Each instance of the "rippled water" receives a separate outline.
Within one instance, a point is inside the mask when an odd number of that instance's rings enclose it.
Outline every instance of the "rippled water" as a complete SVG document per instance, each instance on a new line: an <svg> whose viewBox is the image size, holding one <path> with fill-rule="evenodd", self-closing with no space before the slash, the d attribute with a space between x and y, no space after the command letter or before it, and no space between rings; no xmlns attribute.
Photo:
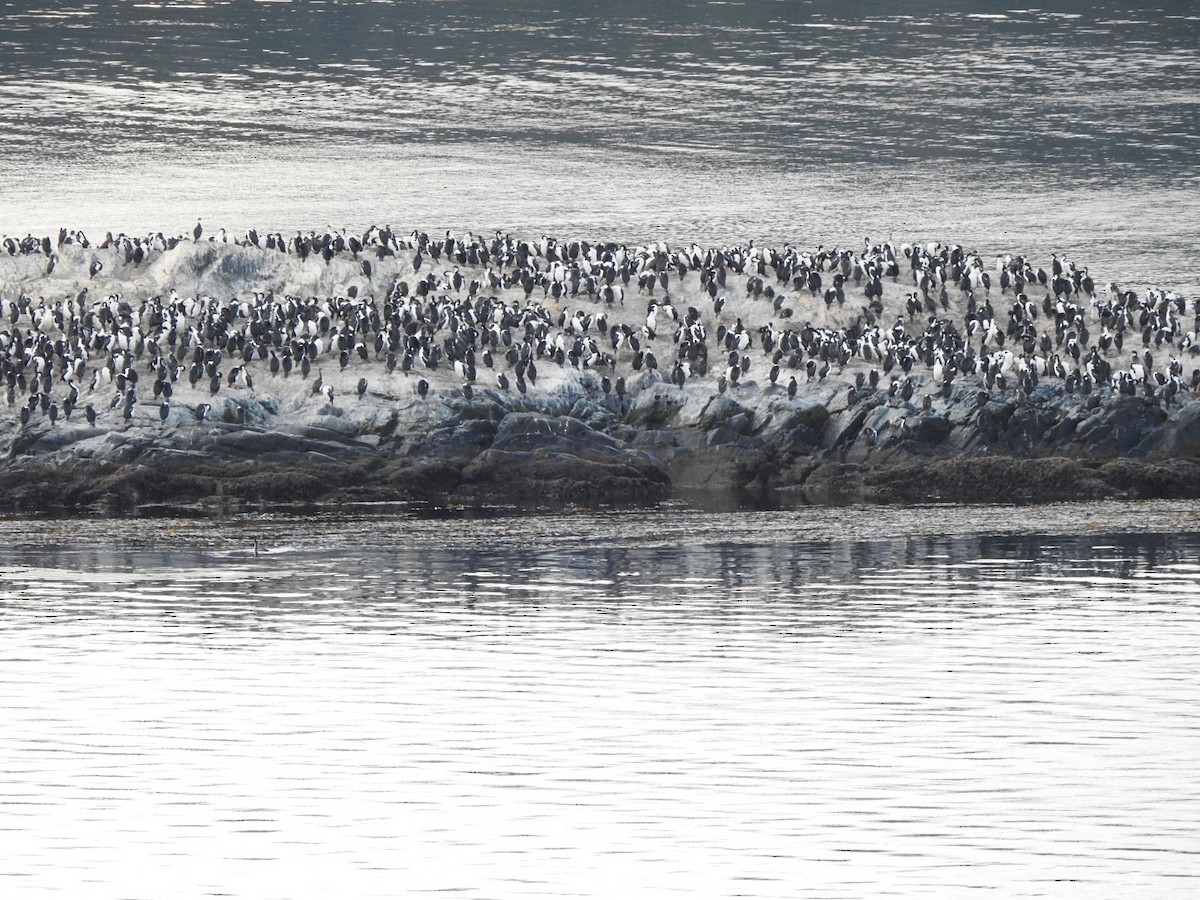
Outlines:
<svg viewBox="0 0 1200 900"><path fill-rule="evenodd" d="M198 521L3 521L0 545L0 829L3 896L391 896L450 891L462 896L953 896L988 888L1009 896L1193 896L1200 865L1194 846L1200 811L1200 722L1195 648L1200 637L1200 528L1191 504L830 510L715 515L679 507L654 512L472 520L355 515Z"/></svg>
<svg viewBox="0 0 1200 900"><path fill-rule="evenodd" d="M792 241L806 246L886 238L960 241L985 253L1067 251L1104 280L1200 292L1194 261L1200 206L1200 19L1192 2L1061 4L1005 9L983 2L693 3L420 2L101 4L71 0L48 7L0 1L0 46L7 72L0 84L0 158L6 165L0 232L55 232L60 225L180 233L201 217L215 227L308 228L389 222L399 227L569 233L623 240L667 237L677 242Z"/></svg>

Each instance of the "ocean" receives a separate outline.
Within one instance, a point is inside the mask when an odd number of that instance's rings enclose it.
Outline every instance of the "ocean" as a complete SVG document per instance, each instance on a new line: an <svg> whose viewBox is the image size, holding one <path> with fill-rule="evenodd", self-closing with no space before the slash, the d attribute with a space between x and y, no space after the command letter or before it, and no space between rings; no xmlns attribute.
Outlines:
<svg viewBox="0 0 1200 900"><path fill-rule="evenodd" d="M1 523L0 828L6 834L0 888L5 897L359 897L962 896L991 890L1007 897L1192 896L1200 868L1193 846L1200 804L1200 724L1195 646L1200 638L1200 542L1192 503L965 508L834 509L712 514L677 504L655 511L437 519L357 509L295 517L245 515L219 520L81 520Z"/></svg>

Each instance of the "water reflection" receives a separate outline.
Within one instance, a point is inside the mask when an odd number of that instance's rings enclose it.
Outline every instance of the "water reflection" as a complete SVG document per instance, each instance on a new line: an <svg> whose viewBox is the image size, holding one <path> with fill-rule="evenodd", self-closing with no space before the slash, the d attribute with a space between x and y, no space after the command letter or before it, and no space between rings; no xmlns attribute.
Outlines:
<svg viewBox="0 0 1200 900"><path fill-rule="evenodd" d="M731 623L792 630L873 628L926 615L963 620L992 614L1014 599L1045 614L1098 600L1152 594L1164 604L1194 589L1200 576L1200 535L1163 533L924 535L878 539L734 539L740 517L698 514L687 528L654 545L621 536L619 516L599 523L600 536L560 529L551 517L474 524L482 531L468 542L446 546L437 533L456 529L455 523L430 524L427 530L387 538L388 519L344 523L337 546L321 547L319 538L306 545L275 546L256 557L250 543L220 548L124 549L113 545L76 548L62 543L0 553L3 611L11 626L34 626L47 613L62 621L77 618L127 628L144 616L169 615L194 625L306 632L313 627L393 629L417 626L430 614L491 623L496 619L547 616L590 622L619 618L671 627L722 629ZM671 513L639 513L648 532L673 523ZM256 533L270 532L274 521L258 522ZM510 539L519 528L527 534L524 543Z"/></svg>
<svg viewBox="0 0 1200 900"><path fill-rule="evenodd" d="M1200 536L1190 503L1037 508L1038 533L1026 531L1030 509L829 510L715 515L688 510L445 521L359 516L178 521L0 521L0 709L0 830L10 837L0 870L3 894L71 892L85 880L92 896L383 896L435 890L469 897L731 895L798 897L954 895L975 887L1039 897L1069 881L1084 895L1114 884L1162 897L1200 877L1191 839L1200 802L1200 730L1194 648L1200 636ZM267 535L266 552L255 558L249 537ZM996 532L968 530L982 512Z"/></svg>

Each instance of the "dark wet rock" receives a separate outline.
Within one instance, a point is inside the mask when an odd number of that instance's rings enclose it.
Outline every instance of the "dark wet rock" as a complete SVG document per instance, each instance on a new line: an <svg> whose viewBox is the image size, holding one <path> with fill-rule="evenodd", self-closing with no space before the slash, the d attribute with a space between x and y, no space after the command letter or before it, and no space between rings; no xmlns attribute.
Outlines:
<svg viewBox="0 0 1200 900"><path fill-rule="evenodd" d="M415 459L433 458L458 460L465 463L480 452L490 448L499 429L499 423L489 419L475 419L465 421L458 425L435 429L427 434L414 436L402 449L403 456Z"/></svg>
<svg viewBox="0 0 1200 900"><path fill-rule="evenodd" d="M28 432L20 436L13 444L12 452L18 454L31 453L35 454L54 452L79 442L103 435L103 430L82 425L80 426L68 426Z"/></svg>
<svg viewBox="0 0 1200 900"><path fill-rule="evenodd" d="M740 432L740 428L730 425L730 421L739 416L743 420L749 420L751 413L747 407L730 397L719 395L713 395L702 407L699 413L693 417L685 417L685 424L707 431L712 429L733 427Z"/></svg>
<svg viewBox="0 0 1200 900"><path fill-rule="evenodd" d="M936 415L920 416L910 423L911 438L918 443L934 446L941 444L948 438L952 430L952 426L948 418Z"/></svg>
<svg viewBox="0 0 1200 900"><path fill-rule="evenodd" d="M799 425L783 432L777 432L773 437L772 444L784 450L794 450L801 449L805 451L810 451L819 447L822 439L820 433L804 425Z"/></svg>
<svg viewBox="0 0 1200 900"><path fill-rule="evenodd" d="M462 471L462 481L454 497L460 502L510 503L527 507L559 505L641 504L658 502L669 496L670 480L662 469L641 455L621 453L602 459L543 450L509 451L492 449L480 455Z"/></svg>
<svg viewBox="0 0 1200 900"><path fill-rule="evenodd" d="M982 396L978 384L925 392L907 403L883 390L813 382L809 396L791 398L779 386L731 386L725 395L666 382L656 373L643 373L626 386L626 396L605 395L592 373L568 373L565 381L526 395L480 388L469 401L459 391L419 399L408 382L399 382L390 397L311 406L306 419L279 417L280 404L270 395L227 401L216 410L243 409L242 421L195 421L187 408L163 424L104 428L44 419L8 430L0 499L10 509L89 509L120 512L158 504L303 503L402 501L539 506L657 502L673 493L736 498L737 502L768 503L772 497L804 502L1024 502L1112 497L1200 497L1200 404L1187 393L1172 402L1103 393L1069 395L1058 386Z"/></svg>
<svg viewBox="0 0 1200 900"><path fill-rule="evenodd" d="M860 404L852 409L848 409L828 418L822 429L812 429L821 434L822 443L829 448L844 448L855 442L870 417L872 420L872 427L877 431L885 425L889 410L884 406L881 411L876 412L877 408L867 404Z"/></svg>
<svg viewBox="0 0 1200 900"><path fill-rule="evenodd" d="M502 419L490 447L477 455L463 470L461 492L471 499L542 505L549 503L583 504L656 502L666 497L670 483L659 459L617 438L598 431L579 419L531 413L513 413Z"/></svg>
<svg viewBox="0 0 1200 900"><path fill-rule="evenodd" d="M746 436L752 431L753 425L753 416L748 412L741 412L726 419L722 428L731 431L740 436Z"/></svg>
<svg viewBox="0 0 1200 900"><path fill-rule="evenodd" d="M1161 462L1145 462L1129 459L1117 459L1104 464L1099 471L1111 489L1110 493L1126 496L1135 499L1182 499L1200 497L1200 464L1192 460L1165 460Z"/></svg>
<svg viewBox="0 0 1200 900"><path fill-rule="evenodd" d="M850 463L829 462L817 466L807 473L800 485L792 485L793 488L798 487L800 496L805 502L839 504L851 502L861 502L864 498L863 476L864 466Z"/></svg>
<svg viewBox="0 0 1200 900"><path fill-rule="evenodd" d="M1043 447L1045 443L1045 434L1053 425L1055 412L1032 405L1014 406L996 442L1001 446L1018 453L1028 452Z"/></svg>
<svg viewBox="0 0 1200 900"><path fill-rule="evenodd" d="M639 427L652 427L665 425L674 421L679 411L684 407L687 398L683 390L675 385L664 383L657 383L640 390L634 399L633 403L625 415L626 424Z"/></svg>
<svg viewBox="0 0 1200 900"><path fill-rule="evenodd" d="M1109 419L1114 427L1114 435L1119 452L1140 456L1155 448L1163 433L1162 427L1168 420L1167 412L1156 402L1126 397L1118 400L1110 410Z"/></svg>
<svg viewBox="0 0 1200 900"><path fill-rule="evenodd" d="M889 503L917 503L943 500L957 502L1043 502L1100 499L1110 494L1108 486L1095 467L1078 460L1056 457L1037 459L1016 459L1009 457L992 456L988 457L958 457L897 464L887 468L868 471L863 480L868 499Z"/></svg>
<svg viewBox="0 0 1200 900"><path fill-rule="evenodd" d="M1047 431L1046 438L1047 442L1054 446L1066 446L1075 436L1081 420L1078 416L1069 412L1064 412L1063 416Z"/></svg>
<svg viewBox="0 0 1200 900"><path fill-rule="evenodd" d="M994 443L1007 433L1009 423L1016 410L1016 403L1010 400L990 400L978 410L978 414L976 418L976 426L989 443Z"/></svg>
<svg viewBox="0 0 1200 900"><path fill-rule="evenodd" d="M324 429L308 428L305 434L290 434L285 432L263 431L252 429L226 429L214 428L199 441L199 446L211 452L253 458L265 453L306 452L318 452L327 454L336 454L347 451L370 452L370 447Z"/></svg>
<svg viewBox="0 0 1200 900"><path fill-rule="evenodd" d="M742 435L739 431L730 428L718 426L707 432L707 437L706 441L709 446L717 446L731 444L735 444Z"/></svg>
<svg viewBox="0 0 1200 900"><path fill-rule="evenodd" d="M682 448L679 432L674 430L651 430L619 429L614 432L614 435L624 440L632 446L638 449L653 451L665 449Z"/></svg>
<svg viewBox="0 0 1200 900"><path fill-rule="evenodd" d="M372 445L354 439L349 432L309 425L305 426L282 427L278 431L283 434L291 434L316 443L338 445L353 449L369 450Z"/></svg>
<svg viewBox="0 0 1200 900"><path fill-rule="evenodd" d="M760 478L765 475L764 467L770 458L759 449L745 447L739 444L742 438L734 437L729 441L705 445L663 460L672 486L683 491L714 491L726 494L742 495L748 492L760 493Z"/></svg>
<svg viewBox="0 0 1200 900"><path fill-rule="evenodd" d="M495 394L478 397L470 401L455 399L447 405L453 410L456 419L460 421L478 420L499 421L508 414L509 409Z"/></svg>
<svg viewBox="0 0 1200 900"><path fill-rule="evenodd" d="M500 423L493 445L493 450L510 452L527 451L553 451L570 455L606 457L621 453L630 448L625 442L593 429L581 420L570 417L554 417L533 413L515 413L508 416Z"/></svg>
<svg viewBox="0 0 1200 900"><path fill-rule="evenodd" d="M596 402L581 399L571 408L570 417L586 423L591 427L598 430L606 430L617 424L618 416L611 408Z"/></svg>
<svg viewBox="0 0 1200 900"><path fill-rule="evenodd" d="M1163 427L1168 418L1166 412L1158 405L1137 397L1116 397L1109 404L1096 407L1092 414L1078 423L1074 437L1083 444L1088 454L1100 458L1119 455L1144 456L1158 448L1167 439Z"/></svg>
<svg viewBox="0 0 1200 900"><path fill-rule="evenodd" d="M1163 450L1178 457L1200 458L1200 403L1191 403L1180 410L1176 416L1173 426L1164 437Z"/></svg>

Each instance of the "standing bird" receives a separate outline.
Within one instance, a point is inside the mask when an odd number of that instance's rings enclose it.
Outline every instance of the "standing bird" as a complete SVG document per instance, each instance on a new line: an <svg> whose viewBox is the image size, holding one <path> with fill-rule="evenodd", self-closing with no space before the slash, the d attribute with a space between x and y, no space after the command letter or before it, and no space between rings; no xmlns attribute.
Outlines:
<svg viewBox="0 0 1200 900"><path fill-rule="evenodd" d="M164 401L159 405L159 416L161 421L165 423L170 413L170 404Z"/></svg>
<svg viewBox="0 0 1200 900"><path fill-rule="evenodd" d="M366 378L362 376L357 383L357 397L362 398L368 390L368 382Z"/></svg>
<svg viewBox="0 0 1200 900"><path fill-rule="evenodd" d="M203 230L200 220L198 220L196 225L193 230L194 241L199 241L202 234Z"/></svg>

